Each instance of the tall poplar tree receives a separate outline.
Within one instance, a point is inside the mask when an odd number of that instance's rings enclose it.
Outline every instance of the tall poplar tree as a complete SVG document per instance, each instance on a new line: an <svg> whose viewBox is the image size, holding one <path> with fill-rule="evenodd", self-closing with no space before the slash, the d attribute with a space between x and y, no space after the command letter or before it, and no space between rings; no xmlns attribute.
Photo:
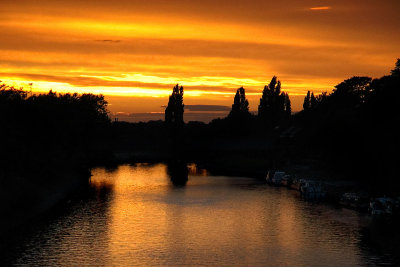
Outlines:
<svg viewBox="0 0 400 267"><path fill-rule="evenodd" d="M285 93L281 91L281 83L275 75L271 80L270 84L265 86L264 87L262 95L258 109L258 116L261 121L266 124L273 126L279 123L285 116L286 109L291 110L289 96Z"/></svg>
<svg viewBox="0 0 400 267"><path fill-rule="evenodd" d="M311 100L310 91L307 91L307 94L305 98L304 99L303 106L303 110L306 111L310 109L311 104Z"/></svg>
<svg viewBox="0 0 400 267"><path fill-rule="evenodd" d="M228 117L233 118L246 118L250 117L249 106L248 100L246 98L245 93L245 89L241 86L237 91L234 98L234 102L232 106L232 109L228 116Z"/></svg>
<svg viewBox="0 0 400 267"><path fill-rule="evenodd" d="M174 86L172 94L170 95L168 105L165 110L165 122L170 125L182 125L184 124L183 117L184 110L183 97L183 87L178 85Z"/></svg>

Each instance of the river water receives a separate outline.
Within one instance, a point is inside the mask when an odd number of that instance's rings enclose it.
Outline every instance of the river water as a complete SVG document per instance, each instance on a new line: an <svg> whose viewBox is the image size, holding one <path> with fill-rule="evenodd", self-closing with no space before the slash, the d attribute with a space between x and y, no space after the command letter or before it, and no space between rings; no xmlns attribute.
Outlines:
<svg viewBox="0 0 400 267"><path fill-rule="evenodd" d="M208 266L212 265L225 266L359 266L379 264L393 264L394 258L391 253L382 249L373 242L369 228L372 218L351 210L302 201L297 192L288 189L271 187L252 178L211 176L204 170L197 169L195 165L191 165L187 182L173 176L177 173L163 164L139 164L134 166L122 165L114 169L97 168L93 170L89 188L81 195L63 204L52 214L34 225L7 246L7 264L37 266L177 266L181 265Z"/></svg>

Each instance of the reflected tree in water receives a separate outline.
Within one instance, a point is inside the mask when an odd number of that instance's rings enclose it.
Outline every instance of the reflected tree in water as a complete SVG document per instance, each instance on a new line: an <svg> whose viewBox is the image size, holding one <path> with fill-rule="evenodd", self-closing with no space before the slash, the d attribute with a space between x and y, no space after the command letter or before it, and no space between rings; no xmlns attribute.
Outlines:
<svg viewBox="0 0 400 267"><path fill-rule="evenodd" d="M188 170L186 162L181 160L176 160L168 163L167 168L167 174L169 175L170 179L174 186L185 186L188 180Z"/></svg>

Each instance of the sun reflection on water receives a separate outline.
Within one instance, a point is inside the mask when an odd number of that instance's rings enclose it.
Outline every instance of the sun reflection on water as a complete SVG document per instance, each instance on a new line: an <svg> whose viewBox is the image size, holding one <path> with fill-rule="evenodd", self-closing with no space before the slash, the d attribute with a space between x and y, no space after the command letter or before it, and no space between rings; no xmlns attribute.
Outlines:
<svg viewBox="0 0 400 267"><path fill-rule="evenodd" d="M240 177L212 176L194 164L188 164L186 183L176 185L173 178L169 176L171 167L165 164L138 164L119 166L113 169L97 168L93 170L88 192L78 201L67 208L63 215L55 218L30 238L22 243L18 256L13 263L17 265L27 264L44 266L65 265L69 266L92 265L119 266L139 266L214 265L223 266L240 265L263 266L267 265L304 266L344 266L369 265L384 261L373 253L362 240L363 216L354 211L338 209L301 201L296 192L281 188L270 187L255 179Z"/></svg>

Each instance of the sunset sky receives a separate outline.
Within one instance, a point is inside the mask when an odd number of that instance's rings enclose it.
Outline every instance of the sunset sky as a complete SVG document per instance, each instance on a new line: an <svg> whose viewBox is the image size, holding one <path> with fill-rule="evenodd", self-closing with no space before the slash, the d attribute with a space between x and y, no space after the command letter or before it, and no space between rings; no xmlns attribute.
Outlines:
<svg viewBox="0 0 400 267"><path fill-rule="evenodd" d="M251 110L256 110L263 87L275 74L281 81L283 90L289 93L294 111L300 110L303 98L308 89L318 93L332 90L334 85L354 75L364 75L378 77L389 73L400 54L400 0L340 0L310 1L282 0L278 1L258 0L223 1L209 0L196 1L158 0L135 1L129 0L118 1L100 0L93 1L21 0L0 0L0 81L30 89L29 82L34 92L53 90L60 92L81 92L103 93L110 104L109 108L113 114L133 113L131 120L160 118L174 84L179 83L186 89L184 98L186 119L201 119L207 121L214 116L228 111L218 105L231 106L236 89L241 86L245 87ZM208 108L197 105L215 105Z"/></svg>

